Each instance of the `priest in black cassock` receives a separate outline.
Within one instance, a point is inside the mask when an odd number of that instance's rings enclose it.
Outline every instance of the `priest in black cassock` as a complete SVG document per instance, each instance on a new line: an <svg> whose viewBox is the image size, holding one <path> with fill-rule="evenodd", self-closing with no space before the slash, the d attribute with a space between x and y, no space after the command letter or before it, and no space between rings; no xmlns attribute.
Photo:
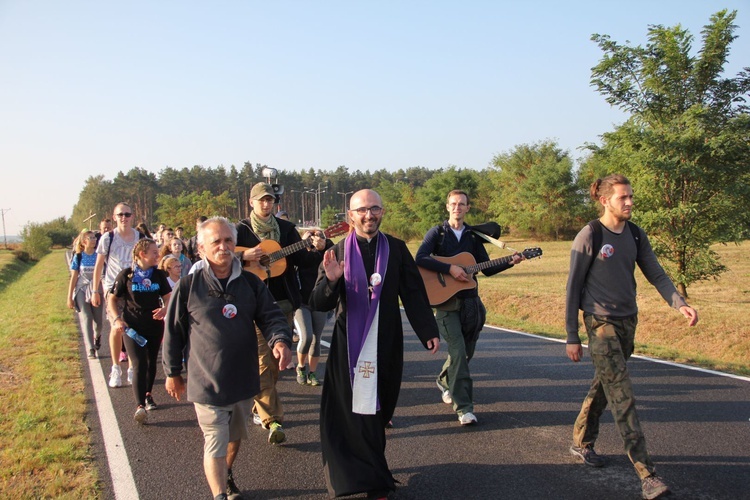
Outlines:
<svg viewBox="0 0 750 500"><path fill-rule="evenodd" d="M385 428L393 415L399 394L403 368L403 334L399 304L400 298L410 323L425 347L435 354L439 347L439 331L415 262L403 241L380 232L379 228L384 211L380 194L371 190L360 190L351 197L349 215L355 230L325 254L317 282L310 298L310 305L315 310L327 311L336 308L336 318L323 386L320 419L321 440L324 470L329 494L332 498L366 492L369 498L383 498L396 488L385 457Z"/></svg>

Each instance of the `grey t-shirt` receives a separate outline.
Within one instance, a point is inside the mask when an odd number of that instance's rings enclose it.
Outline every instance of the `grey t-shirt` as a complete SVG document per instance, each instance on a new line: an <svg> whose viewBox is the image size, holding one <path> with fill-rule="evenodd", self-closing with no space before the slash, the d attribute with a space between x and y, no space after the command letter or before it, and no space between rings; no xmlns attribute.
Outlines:
<svg viewBox="0 0 750 500"><path fill-rule="evenodd" d="M639 229L641 245L639 251L627 224L621 234L614 233L602 225L602 246L597 255L593 257L593 232L588 224L576 236L571 251L569 275L567 285L566 308L566 329L568 342L573 343L581 342L578 335L579 323L579 310L600 316L622 318L636 315L638 311L636 300L636 281L634 275L636 261L643 274L671 307L678 309L687 304L659 264L645 233ZM595 259L592 265L591 258Z"/></svg>
<svg viewBox="0 0 750 500"><path fill-rule="evenodd" d="M121 270L131 266L133 249L136 243L139 239L139 234L137 230L131 228L133 235L132 241L126 242L118 235L117 231L112 232L113 236L111 243L109 233L103 233L95 253L106 256L109 252L109 257L105 262L106 268L103 280L103 289L106 291L110 289L114 283L117 276Z"/></svg>

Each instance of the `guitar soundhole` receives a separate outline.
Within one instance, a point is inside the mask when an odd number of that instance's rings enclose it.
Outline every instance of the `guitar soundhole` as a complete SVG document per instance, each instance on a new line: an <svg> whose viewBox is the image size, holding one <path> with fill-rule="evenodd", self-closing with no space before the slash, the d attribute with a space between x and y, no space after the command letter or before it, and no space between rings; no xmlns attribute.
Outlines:
<svg viewBox="0 0 750 500"><path fill-rule="evenodd" d="M270 265L270 258L269 256L264 254L259 258L259 262L260 266L265 267L269 267Z"/></svg>

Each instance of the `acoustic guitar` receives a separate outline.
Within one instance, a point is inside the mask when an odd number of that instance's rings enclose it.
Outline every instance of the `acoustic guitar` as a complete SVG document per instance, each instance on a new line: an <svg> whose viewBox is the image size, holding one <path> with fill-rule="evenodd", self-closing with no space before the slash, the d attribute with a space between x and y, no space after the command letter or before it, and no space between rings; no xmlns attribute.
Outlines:
<svg viewBox="0 0 750 500"><path fill-rule="evenodd" d="M313 248L312 237L309 237L282 248L279 243L273 240L264 240L259 243L258 247L262 250L264 254L259 261L247 262L243 260L243 268L255 274L262 280L277 277L283 274L286 270L287 266L286 257L300 250ZM339 222L329 227L323 231L324 235L328 238L334 237L349 231L349 225L345 222ZM243 252L251 247L236 246L235 253L239 253Z"/></svg>
<svg viewBox="0 0 750 500"><path fill-rule="evenodd" d="M463 268L470 280L466 282L458 281L449 274L440 273L420 267L418 268L423 280L431 306L436 306L447 301L460 291L476 288L477 283L473 278L476 272L513 261L513 255L487 261L477 264L472 254L467 252L463 252L451 257L431 256L436 260L453 265L457 265ZM542 249L538 247L524 249L521 253L526 259L542 256Z"/></svg>

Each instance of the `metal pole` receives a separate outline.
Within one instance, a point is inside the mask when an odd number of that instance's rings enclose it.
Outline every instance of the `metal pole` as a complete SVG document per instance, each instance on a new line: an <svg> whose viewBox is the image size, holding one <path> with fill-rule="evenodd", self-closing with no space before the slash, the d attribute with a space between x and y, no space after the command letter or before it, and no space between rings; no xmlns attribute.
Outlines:
<svg viewBox="0 0 750 500"><path fill-rule="evenodd" d="M3 232L5 249L8 250L8 246L6 232L5 221L4 217L6 213L10 211L12 209L8 208L10 209L0 209L0 213L2 214L2 218Z"/></svg>
<svg viewBox="0 0 750 500"><path fill-rule="evenodd" d="M351 194L355 191L350 191L346 192L338 192L336 193L342 195L343 199L343 211L345 215L347 211L346 206L346 196L349 194Z"/></svg>

